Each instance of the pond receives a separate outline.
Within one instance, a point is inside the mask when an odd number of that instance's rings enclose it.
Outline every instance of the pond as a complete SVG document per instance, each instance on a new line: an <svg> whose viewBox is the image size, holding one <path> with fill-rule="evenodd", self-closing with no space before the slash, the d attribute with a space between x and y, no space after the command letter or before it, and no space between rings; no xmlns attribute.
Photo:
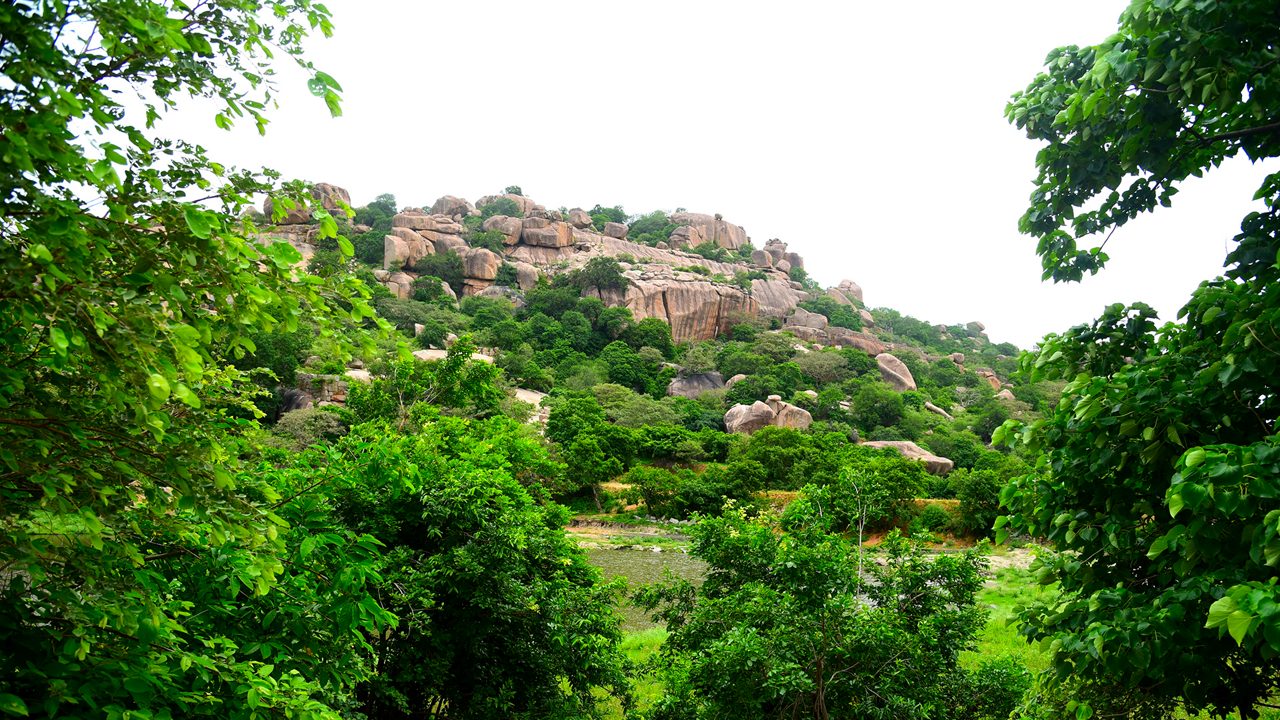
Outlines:
<svg viewBox="0 0 1280 720"><path fill-rule="evenodd" d="M666 569L678 577L700 583L706 571L706 563L678 550L665 550L661 552L646 550L600 548L588 548L586 552L591 563L602 569L606 579L621 577L626 578L629 591L642 585L662 580ZM635 632L659 626L650 620L641 609L635 607L624 600L618 609L624 617L623 631Z"/></svg>

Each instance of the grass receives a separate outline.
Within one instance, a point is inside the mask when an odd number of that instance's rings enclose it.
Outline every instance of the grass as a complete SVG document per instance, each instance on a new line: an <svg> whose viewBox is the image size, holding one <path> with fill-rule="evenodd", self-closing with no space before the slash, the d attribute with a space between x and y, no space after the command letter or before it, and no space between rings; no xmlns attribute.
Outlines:
<svg viewBox="0 0 1280 720"><path fill-rule="evenodd" d="M1039 585L1030 571L1020 568L1010 567L996 570L992 579L979 594L978 602L990 611L986 626L979 632L977 648L962 654L961 663L968 668L975 668L981 658L1011 655L1035 674L1047 667L1048 657L1038 646L1027 643L1017 630L1016 626L1010 622L1018 605L1054 592L1054 588Z"/></svg>

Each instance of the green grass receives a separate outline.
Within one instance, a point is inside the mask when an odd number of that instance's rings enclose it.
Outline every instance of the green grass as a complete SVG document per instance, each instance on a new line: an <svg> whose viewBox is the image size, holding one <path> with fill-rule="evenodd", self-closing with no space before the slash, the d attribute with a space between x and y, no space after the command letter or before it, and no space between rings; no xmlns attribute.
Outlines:
<svg viewBox="0 0 1280 720"><path fill-rule="evenodd" d="M638 667L656 655L667 638L668 632L662 628L652 628L626 634L620 647L628 660ZM647 710L662 694L662 685L649 673L638 673L634 689L637 710ZM620 703L615 699L610 699L606 709L605 717L610 720L620 720L624 717Z"/></svg>
<svg viewBox="0 0 1280 720"><path fill-rule="evenodd" d="M976 667L980 658L1010 655L1016 658L1033 673L1037 673L1047 667L1048 657L1038 646L1027 643L1011 622L1016 606L1057 591L1053 586L1040 586L1029 571L1018 568L1002 568L994 572L993 578L979 594L979 604L988 609L990 613L986 626L979 632L977 649L962 654L961 663L971 669Z"/></svg>

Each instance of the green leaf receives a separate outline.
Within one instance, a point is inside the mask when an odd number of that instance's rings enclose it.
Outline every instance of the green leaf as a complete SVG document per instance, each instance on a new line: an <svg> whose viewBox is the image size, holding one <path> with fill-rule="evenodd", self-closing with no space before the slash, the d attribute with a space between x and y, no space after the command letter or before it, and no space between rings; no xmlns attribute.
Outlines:
<svg viewBox="0 0 1280 720"><path fill-rule="evenodd" d="M186 205L183 209L184 216L187 226L195 236L202 239L206 239L210 237L212 226L204 211L194 205Z"/></svg>
<svg viewBox="0 0 1280 720"><path fill-rule="evenodd" d="M1224 596L1212 604L1209 609L1208 617L1205 624L1204 628L1213 628L1218 627L1225 623L1230 615L1238 609L1236 601L1231 596Z"/></svg>
<svg viewBox="0 0 1280 720"><path fill-rule="evenodd" d="M176 398L192 408L200 408L202 404L199 398L189 387L182 383L177 383L173 390L173 394Z"/></svg>
<svg viewBox="0 0 1280 720"><path fill-rule="evenodd" d="M170 395L170 386L167 380L163 375L156 373L151 373L148 377L147 381L148 389L153 398L162 402L166 401Z"/></svg>
<svg viewBox="0 0 1280 720"><path fill-rule="evenodd" d="M1194 448L1185 455L1184 463L1186 467L1194 467L1200 464L1205 460L1206 454L1202 448Z"/></svg>
<svg viewBox="0 0 1280 720"><path fill-rule="evenodd" d="M1206 325L1212 322L1221 312L1221 307L1213 306L1204 311L1204 312L1201 316L1201 323Z"/></svg>
<svg viewBox="0 0 1280 720"><path fill-rule="evenodd" d="M63 330L57 327L51 327L49 331L50 341L55 350L60 354L65 354L69 346L68 340Z"/></svg>
<svg viewBox="0 0 1280 720"><path fill-rule="evenodd" d="M14 695L6 693L0 693L0 711L10 715L26 717L30 715L24 700Z"/></svg>
<svg viewBox="0 0 1280 720"><path fill-rule="evenodd" d="M341 255L345 258L353 257L354 253L354 248L352 243L346 237L339 235L337 239L338 244Z"/></svg>
<svg viewBox="0 0 1280 720"><path fill-rule="evenodd" d="M52 256L46 245L39 243L35 243L28 248L28 255L34 259L46 262L52 262Z"/></svg>
<svg viewBox="0 0 1280 720"><path fill-rule="evenodd" d="M1238 645L1241 645L1254 619L1252 615L1242 610L1236 610L1227 617L1227 621L1228 632Z"/></svg>
<svg viewBox="0 0 1280 720"><path fill-rule="evenodd" d="M1184 501L1180 493L1175 493L1170 495L1167 502L1172 517L1176 517L1180 511L1184 506Z"/></svg>

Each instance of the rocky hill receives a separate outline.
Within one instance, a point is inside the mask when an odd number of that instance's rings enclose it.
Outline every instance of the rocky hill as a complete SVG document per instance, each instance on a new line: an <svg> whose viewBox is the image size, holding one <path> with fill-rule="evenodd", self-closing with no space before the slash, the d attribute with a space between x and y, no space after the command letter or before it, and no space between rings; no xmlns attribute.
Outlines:
<svg viewBox="0 0 1280 720"><path fill-rule="evenodd" d="M784 320L816 290L791 277L792 269L804 269L804 258L777 239L755 250L745 229L716 215L681 212L669 216L676 227L666 240L650 245L631 241L626 224L609 222L597 230L590 215L582 209L550 210L521 195L506 194L480 198L476 204L451 196L440 197L429 209L407 208L395 215L384 239L382 269L374 274L396 297L408 297L417 274L413 267L427 255L454 252L464 259L466 295L491 293L503 262L515 267L517 288L528 289L544 274L557 274L580 268L594 257L607 256L619 260L628 283L624 290L595 291L606 304L627 306L637 320L654 316L670 323L675 341L706 340L728 331L732 324L762 317ZM316 229L307 212L291 212L265 233L289 240L308 259L314 254ZM488 215L480 225L483 232L502 235L502 252L469 245L464 220L480 217L482 208L502 201L517 209L518 215ZM803 314L793 322L808 339L839 344L866 342L838 331L828 336L826 327ZM339 187L319 183L312 192L320 205L335 211L351 201L347 192ZM861 290L849 280L826 292L840 303L852 306L861 302ZM732 253L729 261L714 260L690 250L709 245ZM372 228L356 225L354 232L366 232ZM270 218L269 200L263 211Z"/></svg>

